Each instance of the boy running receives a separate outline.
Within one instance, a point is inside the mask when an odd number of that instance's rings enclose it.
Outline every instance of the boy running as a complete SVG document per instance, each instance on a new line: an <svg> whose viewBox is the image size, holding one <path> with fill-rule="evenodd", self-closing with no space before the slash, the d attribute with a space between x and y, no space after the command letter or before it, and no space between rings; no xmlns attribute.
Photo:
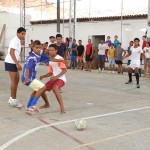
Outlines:
<svg viewBox="0 0 150 150"><path fill-rule="evenodd" d="M115 64L115 60L116 50L114 49L114 45L112 42L110 49L108 51L109 63L110 67L110 71L109 74L110 72L114 73Z"/></svg>
<svg viewBox="0 0 150 150"><path fill-rule="evenodd" d="M33 91L31 95L29 101L28 99L27 110L30 108L31 104L32 101L34 96L35 96L36 92L43 87L44 87L44 84L40 81L36 79L37 70L39 66L41 57L40 58L41 45L40 41L37 40L33 42L33 51L26 60L25 64L24 65L23 71L21 79L22 79L22 83L25 85L30 87ZM45 105L44 105L40 108L47 108L49 107L49 103L47 97L45 93L44 93L41 95L44 101L45 101Z"/></svg>
<svg viewBox="0 0 150 150"><path fill-rule="evenodd" d="M57 99L60 106L60 112L61 114L65 113L62 97L59 90L62 86L63 87L66 81L65 73L67 72L66 65L62 62L51 62L50 60L49 65L49 70L47 74L40 76L41 81L44 78L50 77L50 79L45 85L45 86L38 91L36 93L32 101L30 106L30 110L35 111L37 111L37 109L36 105L38 100L41 95L47 91L49 91L53 90L54 93ZM63 60L63 57L57 55L57 49L56 45L53 44L49 46L49 55L51 59L58 59Z"/></svg>
<svg viewBox="0 0 150 150"><path fill-rule="evenodd" d="M17 98L17 89L19 81L19 72L20 70L21 72L22 68L19 62L20 58L21 46L21 41L25 39L26 31L24 28L21 27L17 29L17 36L14 37L10 42L7 54L5 60L5 71L7 71L9 72L10 80L11 78L11 83L10 87L11 91L10 97L8 101L8 102L11 106L18 107L22 107L22 105Z"/></svg>
<svg viewBox="0 0 150 150"><path fill-rule="evenodd" d="M143 52L141 47L139 46L139 42L140 42L139 38L135 38L134 41L134 46L131 48L130 53L129 53L124 57L122 58L124 59L129 56L131 55L131 64L129 65L128 72L129 79L128 82L124 83L127 84L131 84L132 82L132 73L134 69L137 83L137 88L140 88L139 80L139 76L140 60L140 56L142 52Z"/></svg>

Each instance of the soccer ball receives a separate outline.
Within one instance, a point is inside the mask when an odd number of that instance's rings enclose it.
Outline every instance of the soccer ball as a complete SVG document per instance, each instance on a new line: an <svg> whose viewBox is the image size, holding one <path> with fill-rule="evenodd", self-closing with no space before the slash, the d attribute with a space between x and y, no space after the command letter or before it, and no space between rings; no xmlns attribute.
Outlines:
<svg viewBox="0 0 150 150"><path fill-rule="evenodd" d="M81 131L85 129L86 127L86 120L82 119L79 119L75 121L75 125L77 129Z"/></svg>

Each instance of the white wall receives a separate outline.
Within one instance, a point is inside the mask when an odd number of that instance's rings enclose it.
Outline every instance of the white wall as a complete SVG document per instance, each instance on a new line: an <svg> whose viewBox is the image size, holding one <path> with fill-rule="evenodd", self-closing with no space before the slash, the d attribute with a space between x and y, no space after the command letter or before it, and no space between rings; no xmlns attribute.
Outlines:
<svg viewBox="0 0 150 150"><path fill-rule="evenodd" d="M104 35L107 37L109 34L113 40L114 35L118 35L120 40L121 30L121 25L120 21L104 21L102 22L89 22L77 23L76 28L76 39L82 39L84 46L87 42L87 40L90 35ZM47 41L49 42L49 36L51 35L55 35L57 34L56 29L56 24L49 24L31 25L30 22L31 17L30 16L26 16L26 27L27 31L26 36L26 47L29 44L31 39L35 40L38 39L43 43ZM129 41L134 39L136 37L142 39L142 36L145 34L143 29L146 28L147 24L147 20L145 19L141 19L137 20L124 20L123 23L123 29L122 31L123 35L122 44L125 49L127 48ZM16 35L16 31L17 29L20 25L20 15L9 13L0 13L0 31L4 23L5 25L6 23L6 30L5 35L3 39L3 45L0 45L1 46L8 47L9 43L10 40ZM69 34L69 29L65 28L65 35L66 38ZM62 23L61 25L61 34L63 30L62 27ZM65 27L66 27L69 24L65 24Z"/></svg>
<svg viewBox="0 0 150 150"><path fill-rule="evenodd" d="M88 39L89 35L104 35L107 37L109 34L111 37L113 41L114 35L118 35L120 41L121 31L121 25L120 21L106 21L104 22L89 22L77 23L76 34L76 40L81 39L83 40L83 44L86 44ZM140 38L142 42L142 36L146 33L143 31L145 27L146 29L147 24L147 20L145 19L141 19L143 20L125 20L123 21L122 38L122 46L125 48L127 48L129 41L134 39L136 37ZM31 28L32 29L30 33L29 32L31 39L39 39L43 42L49 41L48 37L51 35L55 35L57 34L56 29L56 24L43 24L39 25L32 25ZM65 37L68 36L68 32L69 32L67 28L65 28ZM61 32L62 30L62 24L61 26ZM67 26L67 25L68 24L64 25Z"/></svg>

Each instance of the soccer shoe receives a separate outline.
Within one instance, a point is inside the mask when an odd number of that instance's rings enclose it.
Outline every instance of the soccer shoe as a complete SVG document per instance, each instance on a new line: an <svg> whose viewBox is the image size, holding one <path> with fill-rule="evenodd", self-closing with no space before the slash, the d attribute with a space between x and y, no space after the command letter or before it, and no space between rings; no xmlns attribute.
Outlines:
<svg viewBox="0 0 150 150"><path fill-rule="evenodd" d="M11 96L8 101L8 102L11 106L16 107L16 102L15 104L14 100L12 100Z"/></svg>
<svg viewBox="0 0 150 150"><path fill-rule="evenodd" d="M23 107L23 106L19 100L15 99L12 99L11 96L8 102L11 106L17 107L20 108L18 107Z"/></svg>
<svg viewBox="0 0 150 150"><path fill-rule="evenodd" d="M124 84L132 84L134 82L131 81L129 81Z"/></svg>
<svg viewBox="0 0 150 150"><path fill-rule="evenodd" d="M140 86L141 85L137 84L137 88L140 88Z"/></svg>
<svg viewBox="0 0 150 150"><path fill-rule="evenodd" d="M26 111L30 111L39 113L39 111L37 107L35 106L33 106L29 108L26 108Z"/></svg>

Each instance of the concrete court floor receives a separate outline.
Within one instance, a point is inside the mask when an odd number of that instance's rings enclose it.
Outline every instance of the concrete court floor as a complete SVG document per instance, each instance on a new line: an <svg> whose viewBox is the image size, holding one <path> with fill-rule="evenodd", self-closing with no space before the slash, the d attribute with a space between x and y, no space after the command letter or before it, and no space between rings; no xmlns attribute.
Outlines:
<svg viewBox="0 0 150 150"><path fill-rule="evenodd" d="M39 114L28 112L30 113L25 113L25 107L27 100L30 96L31 90L20 83L18 90L18 97L24 105L22 109L13 108L9 106L7 102L9 97L9 86L10 82L8 74L4 70L3 62L1 60L0 65L0 95L1 99L0 106L0 150L6 149L7 150L150 150L150 89L150 79L140 78L141 89L136 89L135 79L133 85L127 85L123 84L127 81L127 74L120 75L116 74L100 73L96 71L89 72L77 70L68 70L67 75L67 85L62 89L63 93L63 98L66 110L66 114L60 116L59 110L59 106L53 93L47 93L51 106L49 109L41 110ZM87 118L87 128L83 131L79 131L75 129L74 120L78 118ZM47 72L47 66L40 66L38 73L38 76L46 72ZM44 103L40 98L38 105L40 106ZM46 80L42 81L46 83Z"/></svg>

